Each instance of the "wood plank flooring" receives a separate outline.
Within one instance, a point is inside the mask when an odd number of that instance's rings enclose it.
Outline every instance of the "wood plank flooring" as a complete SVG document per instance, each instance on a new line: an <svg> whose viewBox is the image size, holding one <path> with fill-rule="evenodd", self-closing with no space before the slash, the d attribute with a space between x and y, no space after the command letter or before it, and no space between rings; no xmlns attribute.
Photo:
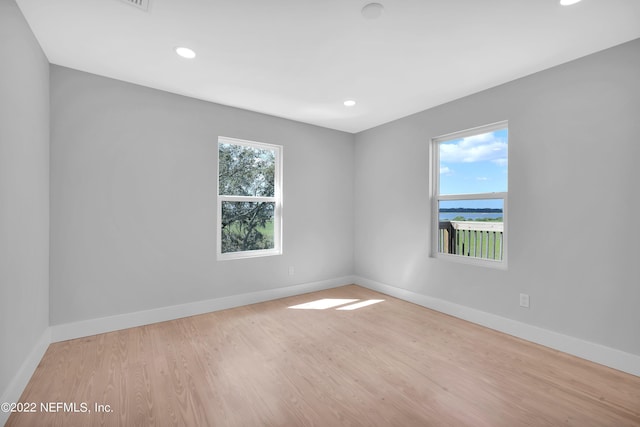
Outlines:
<svg viewBox="0 0 640 427"><path fill-rule="evenodd" d="M444 426L640 426L640 377L632 376L353 285L203 315L51 344L21 398L21 403L36 402L37 412L11 414L6 426ZM323 309L292 309L288 307L325 298L384 299L379 303L353 310ZM46 412L39 406L44 403L55 408L60 412ZM58 401L68 403L67 408L56 406Z"/></svg>

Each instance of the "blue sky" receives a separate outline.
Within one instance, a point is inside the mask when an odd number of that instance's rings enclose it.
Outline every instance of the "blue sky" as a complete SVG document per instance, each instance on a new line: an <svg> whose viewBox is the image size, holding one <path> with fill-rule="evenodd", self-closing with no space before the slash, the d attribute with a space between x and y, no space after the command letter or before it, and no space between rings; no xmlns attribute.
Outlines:
<svg viewBox="0 0 640 427"><path fill-rule="evenodd" d="M507 192L508 148L508 129L502 129L496 131L442 142L439 144L440 166L440 194L464 194L502 192ZM464 207L501 207L503 200L497 201L478 200L464 202ZM461 206L463 202L456 202ZM449 202L446 207L451 207Z"/></svg>
<svg viewBox="0 0 640 427"><path fill-rule="evenodd" d="M440 194L458 194L507 192L507 155L508 149L507 128L492 132L448 141L440 142Z"/></svg>

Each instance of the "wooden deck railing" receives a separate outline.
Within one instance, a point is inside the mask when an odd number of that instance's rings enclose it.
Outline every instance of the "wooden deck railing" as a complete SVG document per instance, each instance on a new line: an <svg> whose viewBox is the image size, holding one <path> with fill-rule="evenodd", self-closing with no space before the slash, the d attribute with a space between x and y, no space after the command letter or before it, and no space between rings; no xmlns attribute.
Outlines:
<svg viewBox="0 0 640 427"><path fill-rule="evenodd" d="M439 224L439 235L438 248L439 252L485 259L502 260L504 244L503 238L504 230L503 222L465 221L441 221Z"/></svg>

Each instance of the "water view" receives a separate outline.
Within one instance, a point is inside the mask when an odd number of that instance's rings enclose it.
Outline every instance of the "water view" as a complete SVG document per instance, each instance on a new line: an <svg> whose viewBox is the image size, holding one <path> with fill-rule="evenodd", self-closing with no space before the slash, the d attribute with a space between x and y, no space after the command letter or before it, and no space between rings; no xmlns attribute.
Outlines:
<svg viewBox="0 0 640 427"><path fill-rule="evenodd" d="M472 212L462 211L442 212L442 210L439 214L439 220L442 221L460 220L473 221L487 221L491 220L496 221L503 221L503 212Z"/></svg>

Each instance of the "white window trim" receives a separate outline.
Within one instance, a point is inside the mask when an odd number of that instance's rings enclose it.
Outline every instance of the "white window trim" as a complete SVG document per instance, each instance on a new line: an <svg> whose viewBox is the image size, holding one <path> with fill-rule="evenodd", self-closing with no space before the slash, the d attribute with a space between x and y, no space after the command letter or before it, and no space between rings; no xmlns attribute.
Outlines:
<svg viewBox="0 0 640 427"><path fill-rule="evenodd" d="M506 270L508 265L508 192L444 195L439 195L440 181L440 163L438 146L442 142L495 131L501 129L508 128L508 121L503 121L477 127L436 137L430 140L429 151L431 171L430 178L431 182L430 191L431 225L430 229L431 239L430 258L441 259L472 265ZM503 241L502 245L503 255L502 260L493 260L438 252L439 240L439 201L454 200L478 200L480 199L500 199L504 200L503 209Z"/></svg>
<svg viewBox="0 0 640 427"><path fill-rule="evenodd" d="M282 150L282 146L271 144L220 136L218 136L217 147L221 144L229 144L247 146L262 149L271 150L275 152L274 185L274 197L237 196L219 195L219 149L217 149L216 176L217 186L216 190L217 196L217 222L216 226L217 230L217 260L227 260L253 258L278 255L282 255ZM269 249L222 253L222 243L221 239L222 227L222 201L227 201L268 202L275 203L274 216L274 249Z"/></svg>

